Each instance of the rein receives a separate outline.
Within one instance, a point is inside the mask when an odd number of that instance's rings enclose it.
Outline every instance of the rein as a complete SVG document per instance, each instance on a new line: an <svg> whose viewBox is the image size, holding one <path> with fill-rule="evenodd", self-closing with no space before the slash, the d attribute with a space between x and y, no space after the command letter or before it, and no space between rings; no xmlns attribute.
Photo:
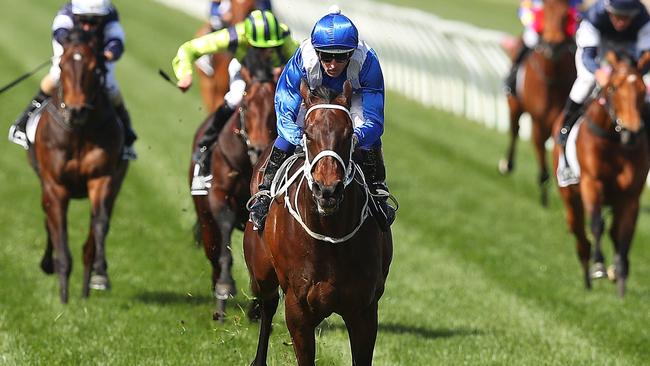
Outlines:
<svg viewBox="0 0 650 366"><path fill-rule="evenodd" d="M594 134L600 137L614 141L620 142L624 145L627 145L632 139L632 137L637 135L644 131L645 127L643 120L641 121L641 125L639 130L635 132L628 130L624 125L622 120L617 115L612 105L611 98L612 94L617 90L613 85L601 91L601 96L596 98L592 102L596 102L606 111L610 124L606 127L602 127L599 125L592 119L586 116L582 117L587 121L587 125ZM600 101L604 99L604 103Z"/></svg>

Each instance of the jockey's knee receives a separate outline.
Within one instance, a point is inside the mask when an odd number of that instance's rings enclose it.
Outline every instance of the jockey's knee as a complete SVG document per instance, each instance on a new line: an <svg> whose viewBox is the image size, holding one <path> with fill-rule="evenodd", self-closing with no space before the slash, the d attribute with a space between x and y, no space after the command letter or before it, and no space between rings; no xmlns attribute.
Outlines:
<svg viewBox="0 0 650 366"><path fill-rule="evenodd" d="M230 85L230 89L224 97L225 102L232 108L233 108L240 104L244 94L246 86L245 82L242 80L234 80Z"/></svg>
<svg viewBox="0 0 650 366"><path fill-rule="evenodd" d="M40 83L40 88L45 94L49 96L53 95L55 90L58 83L58 79L54 80L56 79L50 74L46 74L42 79Z"/></svg>

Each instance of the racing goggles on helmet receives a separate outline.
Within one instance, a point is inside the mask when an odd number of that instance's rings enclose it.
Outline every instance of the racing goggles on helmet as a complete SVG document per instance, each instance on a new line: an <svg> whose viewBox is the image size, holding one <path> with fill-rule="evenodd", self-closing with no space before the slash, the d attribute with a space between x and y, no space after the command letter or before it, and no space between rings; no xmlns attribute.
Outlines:
<svg viewBox="0 0 650 366"><path fill-rule="evenodd" d="M332 53L324 51L318 51L318 55L320 60L327 63L331 62L334 60L339 63L341 63L345 62L350 59L352 52L352 51L345 52L341 53Z"/></svg>

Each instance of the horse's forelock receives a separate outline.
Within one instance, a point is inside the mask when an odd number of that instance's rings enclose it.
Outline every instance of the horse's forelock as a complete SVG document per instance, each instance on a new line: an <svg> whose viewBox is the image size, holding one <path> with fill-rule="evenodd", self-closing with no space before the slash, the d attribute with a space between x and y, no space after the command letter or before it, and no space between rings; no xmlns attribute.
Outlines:
<svg viewBox="0 0 650 366"><path fill-rule="evenodd" d="M312 96L324 101L324 102L329 103L333 102L340 94L334 90L326 87L324 86L319 86L310 91L311 97Z"/></svg>
<svg viewBox="0 0 650 366"><path fill-rule="evenodd" d="M75 27L70 32L67 37L67 41L72 43L73 44L87 44L91 41L92 37L91 33L83 30L83 29Z"/></svg>
<svg viewBox="0 0 650 366"><path fill-rule="evenodd" d="M274 80L273 68L269 61L264 59L260 54L261 51L254 48L250 48L242 61L242 66L246 68L249 72L252 78L260 82L268 82Z"/></svg>

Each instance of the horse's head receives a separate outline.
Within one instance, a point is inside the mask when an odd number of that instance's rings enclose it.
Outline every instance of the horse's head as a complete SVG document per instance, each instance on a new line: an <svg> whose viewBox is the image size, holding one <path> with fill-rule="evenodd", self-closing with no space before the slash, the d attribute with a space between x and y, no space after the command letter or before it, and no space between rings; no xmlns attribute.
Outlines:
<svg viewBox="0 0 650 366"><path fill-rule="evenodd" d="M88 115L88 110L92 108L98 93L101 91L104 68L99 56L99 47L96 33L86 32L77 28L73 28L63 45L64 51L60 60L60 66L61 72L59 94L59 106L62 111L66 124L83 125Z"/></svg>
<svg viewBox="0 0 650 366"><path fill-rule="evenodd" d="M562 55L564 50L568 50L572 43L567 33L568 21L576 22L571 18L569 0L545 0L542 12L542 26L541 41L538 48L547 58L555 59Z"/></svg>
<svg viewBox="0 0 650 366"><path fill-rule="evenodd" d="M253 166L257 161L260 155L274 140L276 136L276 118L274 106L274 102L276 79L273 72L273 68L267 57L256 50L252 49L244 58L241 73L242 78L245 82L247 87L241 104L240 117L238 132L247 145L248 153Z"/></svg>
<svg viewBox="0 0 650 366"><path fill-rule="evenodd" d="M320 87L310 91L307 85L303 82L300 89L304 104L307 111L304 120L304 134L302 143L305 154L305 174L320 214L325 215L331 215L337 211L343 198L345 186L351 182L355 171L351 158L353 148L353 123L349 111L352 93L351 83L347 80L344 84L343 92L339 94L325 87Z"/></svg>
<svg viewBox="0 0 650 366"><path fill-rule="evenodd" d="M604 106L612 121L615 125L615 130L620 133L622 144L631 144L634 140L633 138L644 126L641 114L642 109L646 92L646 87L638 68L633 59L625 53L618 54L612 51L606 53L606 58L612 69L609 82L605 88L604 93L605 95ZM650 58L649 54L645 54L638 64L642 70Z"/></svg>

